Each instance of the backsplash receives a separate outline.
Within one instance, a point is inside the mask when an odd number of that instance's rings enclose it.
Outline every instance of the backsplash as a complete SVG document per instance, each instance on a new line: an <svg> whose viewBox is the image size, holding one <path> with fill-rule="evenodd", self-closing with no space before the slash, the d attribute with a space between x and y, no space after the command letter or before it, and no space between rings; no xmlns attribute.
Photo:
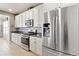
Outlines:
<svg viewBox="0 0 79 59"><path fill-rule="evenodd" d="M37 33L42 33L42 28L40 27L32 27L28 28L22 27L21 29L20 27L18 31L23 31L21 32L27 33L32 30L37 29Z"/></svg>

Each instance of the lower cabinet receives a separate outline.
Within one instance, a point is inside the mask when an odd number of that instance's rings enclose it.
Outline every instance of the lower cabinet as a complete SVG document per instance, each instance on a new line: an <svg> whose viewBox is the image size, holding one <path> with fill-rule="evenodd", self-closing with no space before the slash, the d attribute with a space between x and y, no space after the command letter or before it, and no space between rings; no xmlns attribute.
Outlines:
<svg viewBox="0 0 79 59"><path fill-rule="evenodd" d="M12 33L11 36L11 41L19 45L21 44L21 40L22 34L14 33Z"/></svg>
<svg viewBox="0 0 79 59"><path fill-rule="evenodd" d="M35 53L39 55L42 55L42 38L34 37L31 36L30 39L30 50Z"/></svg>

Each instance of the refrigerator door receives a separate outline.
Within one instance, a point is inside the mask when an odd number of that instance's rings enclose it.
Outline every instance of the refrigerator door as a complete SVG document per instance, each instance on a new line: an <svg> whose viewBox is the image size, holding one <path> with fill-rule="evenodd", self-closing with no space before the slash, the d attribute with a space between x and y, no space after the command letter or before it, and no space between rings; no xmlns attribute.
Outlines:
<svg viewBox="0 0 79 59"><path fill-rule="evenodd" d="M44 17L47 18L49 24L50 23L50 27L49 28L50 28L50 33L49 34L50 36L49 37L43 37L43 45L45 46L52 49L55 49L56 47L55 47L55 37L54 36L55 34L54 34L55 31L54 31L54 25L56 24L54 22L55 22L55 10L50 11L44 14ZM46 14L47 14L47 15ZM46 16L45 15L46 15ZM46 20L46 19L45 19Z"/></svg>
<svg viewBox="0 0 79 59"><path fill-rule="evenodd" d="M62 19L58 22L60 22L60 30L61 28L60 35L60 47L59 51L66 53L68 53L74 55L78 55L78 7L75 5L73 6L63 8L62 7L60 12L61 18L59 19Z"/></svg>
<svg viewBox="0 0 79 59"><path fill-rule="evenodd" d="M50 11L50 15L51 25L51 40L54 40L54 45L55 43L54 47L55 45L55 50L58 50L59 52L60 48L60 42L61 44L60 39L60 34L61 34L60 30L61 30L59 18L59 9L55 9L55 10ZM52 41L51 42L52 44Z"/></svg>
<svg viewBox="0 0 79 59"><path fill-rule="evenodd" d="M55 30L54 28L55 32L55 36L56 46L56 50L59 50L60 46L60 42L61 43L59 39L60 39L60 29L59 16L59 10L57 8L55 11L56 13L55 18L56 16L55 23Z"/></svg>
<svg viewBox="0 0 79 59"><path fill-rule="evenodd" d="M47 33L45 34L46 31L46 27L45 26L43 26L43 44L45 46L48 47L48 42L49 42L49 39L50 37L47 36ZM44 23L48 23L48 12L46 12L44 13ZM44 27L45 27L45 28Z"/></svg>
<svg viewBox="0 0 79 59"><path fill-rule="evenodd" d="M56 26L55 28L56 24L55 26L56 20L56 11L55 10L51 10L50 12L49 10L50 22L50 41L49 39L50 43L49 41L49 47L53 49L56 49L56 41L55 38L56 40L55 34L55 30Z"/></svg>

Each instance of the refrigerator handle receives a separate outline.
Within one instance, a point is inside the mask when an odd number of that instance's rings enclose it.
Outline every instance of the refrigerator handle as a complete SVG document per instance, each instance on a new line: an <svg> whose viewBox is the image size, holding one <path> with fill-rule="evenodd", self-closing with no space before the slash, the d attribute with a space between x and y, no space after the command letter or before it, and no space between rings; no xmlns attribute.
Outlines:
<svg viewBox="0 0 79 59"><path fill-rule="evenodd" d="M55 48L56 50L56 46L57 42L56 44L57 38L57 31L56 33L57 29L57 16L55 14L54 23L54 36Z"/></svg>
<svg viewBox="0 0 79 59"><path fill-rule="evenodd" d="M59 42L58 37L59 39L58 34L59 36L58 29L58 25L59 27L58 22L58 17L56 13L55 25L55 41L56 49L60 49L59 48L58 44L59 46L58 40Z"/></svg>

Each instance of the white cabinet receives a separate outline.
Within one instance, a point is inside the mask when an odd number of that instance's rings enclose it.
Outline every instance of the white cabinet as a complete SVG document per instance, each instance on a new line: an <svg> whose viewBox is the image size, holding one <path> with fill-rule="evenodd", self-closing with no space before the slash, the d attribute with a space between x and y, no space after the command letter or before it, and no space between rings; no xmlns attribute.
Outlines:
<svg viewBox="0 0 79 59"><path fill-rule="evenodd" d="M15 17L15 27L26 27L25 24L25 20L33 19L34 21L34 27L41 27L42 26L43 16L43 10L44 10L42 5L38 6L27 11L16 16Z"/></svg>
<svg viewBox="0 0 79 59"><path fill-rule="evenodd" d="M55 9L59 7L59 3L45 3L43 4L44 10L44 12L47 12Z"/></svg>
<svg viewBox="0 0 79 59"><path fill-rule="evenodd" d="M36 38L36 52L38 55L42 55L42 38Z"/></svg>
<svg viewBox="0 0 79 59"><path fill-rule="evenodd" d="M33 9L33 15L34 23L34 27L41 27L43 22L44 17L43 19L44 12L43 10L44 10L42 5L38 6L34 8Z"/></svg>
<svg viewBox="0 0 79 59"><path fill-rule="evenodd" d="M19 27L23 27L23 14L20 14L19 17L20 17L19 22Z"/></svg>
<svg viewBox="0 0 79 59"><path fill-rule="evenodd" d="M60 3L59 5L61 8L66 7L72 6L77 4L75 3Z"/></svg>
<svg viewBox="0 0 79 59"><path fill-rule="evenodd" d="M37 27L38 25L38 8L36 7L34 8L33 9L33 13L34 11L33 15L34 23L34 27Z"/></svg>
<svg viewBox="0 0 79 59"><path fill-rule="evenodd" d="M25 20L28 20L29 18L29 11L26 11L25 14Z"/></svg>
<svg viewBox="0 0 79 59"><path fill-rule="evenodd" d="M21 14L21 23L20 27L25 27L25 23L26 17L26 12L25 12Z"/></svg>
<svg viewBox="0 0 79 59"><path fill-rule="evenodd" d="M22 27L25 27L25 23L26 17L25 11L23 14L22 12Z"/></svg>
<svg viewBox="0 0 79 59"><path fill-rule="evenodd" d="M21 44L21 40L22 34L17 34L16 37L17 35L16 39L17 37L17 44Z"/></svg>
<svg viewBox="0 0 79 59"><path fill-rule="evenodd" d="M26 17L25 15L26 19L26 20L33 19L33 10L31 9L25 12Z"/></svg>
<svg viewBox="0 0 79 59"><path fill-rule="evenodd" d="M15 27L19 27L19 16L17 16L19 15L15 16Z"/></svg>
<svg viewBox="0 0 79 59"><path fill-rule="evenodd" d="M33 10L31 9L27 11L16 16L15 17L15 27L26 27L25 24L25 20L28 20L33 19Z"/></svg>
<svg viewBox="0 0 79 59"><path fill-rule="evenodd" d="M42 55L42 38L32 37L30 37L30 50L35 53L39 55Z"/></svg>
<svg viewBox="0 0 79 59"><path fill-rule="evenodd" d="M21 14L16 16L15 17L15 27L22 27L22 23L23 15Z"/></svg>
<svg viewBox="0 0 79 59"><path fill-rule="evenodd" d="M16 15L15 18L15 27L25 27L25 13L21 13L23 14Z"/></svg>
<svg viewBox="0 0 79 59"><path fill-rule="evenodd" d="M11 41L14 42L15 41L14 36L15 34L12 33L11 36Z"/></svg>
<svg viewBox="0 0 79 59"><path fill-rule="evenodd" d="M29 12L29 19L33 19L33 9L30 9Z"/></svg>
<svg viewBox="0 0 79 59"><path fill-rule="evenodd" d="M30 37L30 49L31 51L36 52L36 47L35 44L36 46L36 41L35 37Z"/></svg>
<svg viewBox="0 0 79 59"><path fill-rule="evenodd" d="M21 40L22 34L12 33L11 36L11 41L19 45L21 44Z"/></svg>
<svg viewBox="0 0 79 59"><path fill-rule="evenodd" d="M41 27L43 26L44 16L44 7L45 6L42 5L38 6L38 26Z"/></svg>

